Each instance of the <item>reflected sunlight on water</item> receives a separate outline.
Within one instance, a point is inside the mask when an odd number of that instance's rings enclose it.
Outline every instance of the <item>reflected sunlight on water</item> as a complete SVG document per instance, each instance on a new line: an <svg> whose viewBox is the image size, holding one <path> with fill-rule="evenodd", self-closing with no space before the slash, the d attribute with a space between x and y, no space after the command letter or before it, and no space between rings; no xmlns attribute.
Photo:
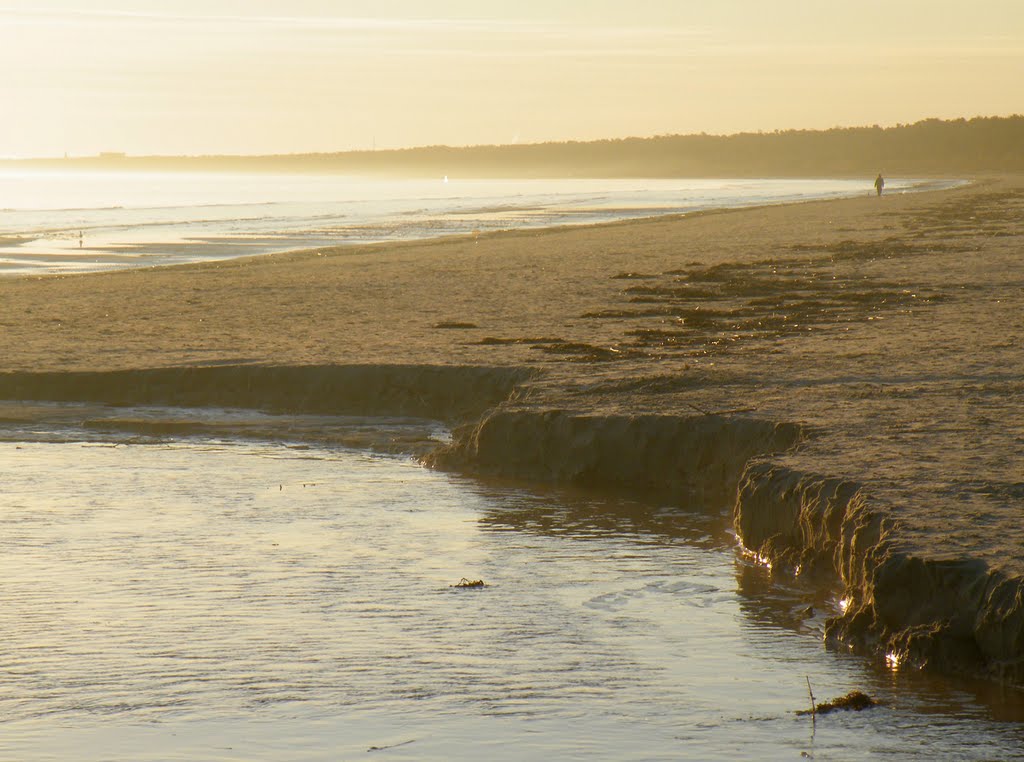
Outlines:
<svg viewBox="0 0 1024 762"><path fill-rule="evenodd" d="M709 209L851 196L872 191L869 181L841 179L674 179L592 179L508 180L499 179L403 180L331 175L198 173L13 171L0 169L0 275L98 271L143 266L178 264L335 245L416 239L508 229L596 223ZM921 181L892 178L886 186L896 192L916 187ZM932 182L928 187L947 187L957 182Z"/></svg>
<svg viewBox="0 0 1024 762"><path fill-rule="evenodd" d="M42 442L9 435L0 445L5 477L0 538L0 672L0 757L15 759L339 759L390 745L389 758L730 759L745 757L841 759L878 753L908 757L1008 758L1020 755L1021 726L997 722L968 689L871 667L861 658L824 651L820 640L821 613L808 618L802 609L835 606L827 591L780 585L730 547L723 519L584 495L527 491L471 482L422 469L409 460L325 446L204 437L156 440L143 444L80 438L66 432ZM816 725L793 713L807 705L805 674L821 701L861 688L887 703L871 712L832 715ZM484 589L452 589L462 577L485 580Z"/></svg>

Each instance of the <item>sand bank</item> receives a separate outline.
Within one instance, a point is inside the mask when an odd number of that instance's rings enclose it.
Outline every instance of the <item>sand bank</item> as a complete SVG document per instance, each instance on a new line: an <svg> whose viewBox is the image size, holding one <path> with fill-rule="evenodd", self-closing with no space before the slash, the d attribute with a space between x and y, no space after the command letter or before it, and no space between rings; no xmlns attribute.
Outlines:
<svg viewBox="0 0 1024 762"><path fill-rule="evenodd" d="M502 233L469 238L321 250L196 266L36 279L0 279L0 395L9 398L254 405L282 409L434 415L462 424L450 446L430 456L432 464L468 471L630 490L686 504L729 496L738 533L748 547L783 570L829 573L843 586L848 606L829 626L829 638L888 655L890 661L984 674L1018 684L1024 681L1024 529L1018 519L1024 500L1024 379L1024 181L1001 179L949 191L809 203L572 229Z"/></svg>

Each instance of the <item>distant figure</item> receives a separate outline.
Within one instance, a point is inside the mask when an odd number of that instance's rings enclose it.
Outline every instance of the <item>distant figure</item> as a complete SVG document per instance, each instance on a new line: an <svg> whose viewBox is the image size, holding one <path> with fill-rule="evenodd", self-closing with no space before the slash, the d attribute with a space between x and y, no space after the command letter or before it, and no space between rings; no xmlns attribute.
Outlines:
<svg viewBox="0 0 1024 762"><path fill-rule="evenodd" d="M82 231L80 231L78 239L79 248L81 249L83 246L83 235L84 235Z"/></svg>
<svg viewBox="0 0 1024 762"><path fill-rule="evenodd" d="M874 185L876 192L878 196L882 195L883 187L884 189L885 182L881 174L879 173L875 180Z"/></svg>

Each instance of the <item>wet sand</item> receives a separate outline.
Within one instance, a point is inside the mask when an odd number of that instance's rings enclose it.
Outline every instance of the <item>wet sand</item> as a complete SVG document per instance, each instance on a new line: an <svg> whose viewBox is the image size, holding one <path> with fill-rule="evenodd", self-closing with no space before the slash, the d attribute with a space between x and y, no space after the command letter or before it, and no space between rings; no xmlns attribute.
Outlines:
<svg viewBox="0 0 1024 762"><path fill-rule="evenodd" d="M440 467L649 491L660 480L676 486L658 498L706 495L709 471L735 504L737 529L746 545L781 568L835 574L851 602L829 635L909 663L983 674L1017 684L1024 682L1024 531L1018 518L1024 502L1024 378L1024 179L986 179L961 189L728 211L572 229L499 233L467 238L318 250L200 265L60 277L0 278L0 393L5 397L104 397L103 377L85 383L67 372L129 372L109 378L111 401L141 381L130 370L227 366L236 376L204 376L211 403L240 398L230 384L274 386L275 380L256 371L281 366L376 366L400 369L378 381L383 388L405 366L508 367L510 400L489 416L494 389L447 450L431 458ZM625 452L648 454L614 477ZM685 448L685 458L654 457L666 449ZM198 376L185 374L160 381L188 385ZM293 379L279 397L316 395L296 392ZM241 383L236 366L254 367ZM533 443L535 457L514 458ZM785 427L766 435L764 422ZM44 383L30 373L54 373Z"/></svg>

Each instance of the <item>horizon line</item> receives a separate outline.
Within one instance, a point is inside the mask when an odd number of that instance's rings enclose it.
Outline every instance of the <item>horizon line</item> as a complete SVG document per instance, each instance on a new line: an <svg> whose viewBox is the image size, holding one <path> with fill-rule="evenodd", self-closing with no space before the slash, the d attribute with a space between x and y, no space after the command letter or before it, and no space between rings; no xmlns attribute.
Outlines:
<svg viewBox="0 0 1024 762"><path fill-rule="evenodd" d="M554 139L532 142L458 144L424 144L401 147L292 151L244 154L212 153L178 154L134 154L118 151L101 151L91 154L39 156L0 156L0 162L14 162L102 160L162 160L183 159L190 160L213 159L260 159L395 153L445 149L458 151L475 149L522 148L550 145L580 145L610 142L645 141L672 138L688 138L695 137L726 138L755 135L774 135L790 133L822 133L847 130L898 129L928 122L950 123L983 120L1024 118L1024 112L1002 115L980 115L947 118L926 117L910 122L899 122L884 124L836 125L826 128L801 128L797 127L762 130L744 130L722 133L701 132L681 133L662 133L644 136L640 135L584 139Z"/></svg>

